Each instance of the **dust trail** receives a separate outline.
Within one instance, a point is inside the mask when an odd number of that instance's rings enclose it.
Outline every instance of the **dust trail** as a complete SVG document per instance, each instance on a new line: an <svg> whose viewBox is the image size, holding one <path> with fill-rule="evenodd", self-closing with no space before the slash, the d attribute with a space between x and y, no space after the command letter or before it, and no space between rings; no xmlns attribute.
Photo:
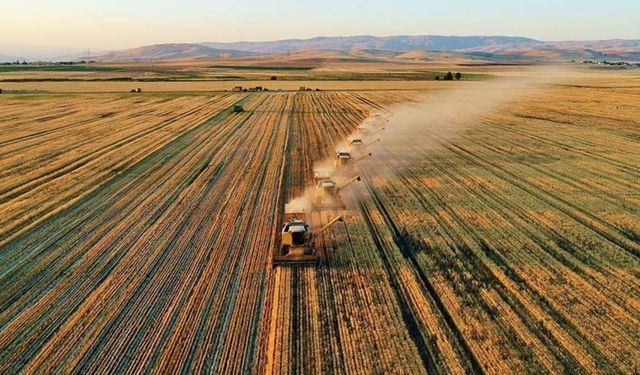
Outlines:
<svg viewBox="0 0 640 375"><path fill-rule="evenodd" d="M529 68L517 77L505 77L483 82L458 83L457 87L450 90L428 93L412 102L396 105L389 108L390 121L380 133L381 142L371 147L372 157L358 165L359 170L377 183L384 183L385 179L394 178L406 168L424 160L424 155L438 149L442 143L447 143L473 126L482 126L481 121L494 111L499 111L507 104L539 94L551 85L559 83L571 75L565 67L556 65L543 67Z"/></svg>
<svg viewBox="0 0 640 375"><path fill-rule="evenodd" d="M437 148L437 143L434 138L446 141L465 131L471 126L478 125L478 120L494 111L498 111L504 105L538 93L551 84L557 82L568 75L559 69L539 68L529 70L524 77L503 78L487 82L479 82L423 97L415 102L397 105L390 108L392 118L382 136L384 147L377 148L373 158L369 164L384 160L395 164L399 162L412 164L423 152Z"/></svg>
<svg viewBox="0 0 640 375"><path fill-rule="evenodd" d="M364 159L351 167L336 167L333 159L320 161L314 165L314 171L324 172L340 185L357 174L361 174L377 185L382 184L387 180L396 178L402 171L423 160L426 153L434 152L441 144L452 140L473 126L481 126L482 119L505 105L539 93L551 85L559 83L571 75L567 67L560 65L527 68L517 76L496 78L491 80L478 82L452 82L453 88L445 90L432 90L411 102L394 105L385 111L375 112L359 126L358 130L336 144L336 151L350 151L354 160L370 152L373 156ZM356 202L362 191L357 187L343 195L343 199L348 206ZM293 201L306 201L308 210L313 188L307 190L302 198L297 198ZM350 143L355 139L360 139L364 145L356 146Z"/></svg>
<svg viewBox="0 0 640 375"><path fill-rule="evenodd" d="M287 207L293 212L303 212L307 213L311 212L311 196L308 188L302 195L294 198L287 202Z"/></svg>

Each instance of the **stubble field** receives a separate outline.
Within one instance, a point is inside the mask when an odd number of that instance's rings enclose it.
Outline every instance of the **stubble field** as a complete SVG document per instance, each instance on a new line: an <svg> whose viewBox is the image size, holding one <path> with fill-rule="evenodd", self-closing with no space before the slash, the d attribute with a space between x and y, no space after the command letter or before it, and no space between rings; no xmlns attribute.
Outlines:
<svg viewBox="0 0 640 375"><path fill-rule="evenodd" d="M585 84L553 85L478 114L461 112L451 120L467 124L457 132L442 132L443 124L412 128L410 143L385 143L385 133L404 125L392 122L371 151L378 156L357 166L363 181L350 190L344 225L335 226L319 238L326 257L318 268L270 268L269 259L278 242L284 204L313 185L313 164L324 159L374 111L394 112L399 104L437 97L447 90L439 85L425 91L376 91L122 95L99 94L0 96L0 373L136 373L140 372L269 373L558 373L631 373L640 370L640 84L625 85L603 73ZM314 226L326 222L338 212L314 212ZM236 114L231 109L239 101L247 111Z"/></svg>

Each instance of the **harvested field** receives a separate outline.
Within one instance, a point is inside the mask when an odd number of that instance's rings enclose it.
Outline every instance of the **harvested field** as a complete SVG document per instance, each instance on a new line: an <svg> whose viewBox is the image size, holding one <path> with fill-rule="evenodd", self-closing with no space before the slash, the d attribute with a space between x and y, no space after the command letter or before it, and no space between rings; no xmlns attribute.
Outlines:
<svg viewBox="0 0 640 375"><path fill-rule="evenodd" d="M0 96L0 373L359 373L632 373L640 371L640 86L608 86L606 73L584 85L557 85L479 114L459 114L466 127L446 136L429 126L414 131L403 149L383 141L371 150L381 156L357 165L363 181L352 188L344 222L321 235L325 259L318 268L270 268L269 259L278 242L284 204L313 185L313 164L331 156L336 148L373 110L393 111L396 104L415 101L425 93L400 91L171 95ZM315 212L313 223L326 223L336 212ZM243 103L246 112L232 113L236 102ZM427 97L445 90L428 90Z"/></svg>
<svg viewBox="0 0 640 375"><path fill-rule="evenodd" d="M338 81L334 80L314 81L307 80L285 81L260 81L238 80L227 80L225 81L204 81L182 82L178 81L138 82L85 82L81 81L63 82L48 81L24 82L2 82L1 88L9 90L41 90L54 93L128 93L131 89L139 87L145 92L169 92L176 93L189 91L195 92L229 91L236 86L250 87L261 86L266 87L272 91L279 89L291 91L298 90L301 85L312 89L349 91L354 90L420 90L438 88L448 88L461 83L459 82L429 81L380 81L362 80L356 81L348 80Z"/></svg>

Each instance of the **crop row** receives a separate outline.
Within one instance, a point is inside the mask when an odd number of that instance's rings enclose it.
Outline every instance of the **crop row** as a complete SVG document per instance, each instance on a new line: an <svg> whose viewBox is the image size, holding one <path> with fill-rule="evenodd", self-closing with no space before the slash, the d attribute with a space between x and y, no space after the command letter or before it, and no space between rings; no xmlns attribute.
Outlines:
<svg viewBox="0 0 640 375"><path fill-rule="evenodd" d="M391 124L371 150L375 156L356 167L363 180L343 192L348 209L312 213L314 227L342 213L346 219L317 238L324 259L318 267L270 268L269 256L278 244L283 205L313 185L313 166L327 159L374 110L396 111L395 103L415 101L418 95L411 91L233 94L187 97L86 95L67 98L2 99L0 121L0 373L123 373L127 372L264 373L632 373L640 368L640 227L638 184L640 157L634 102L640 92L598 89L600 107L592 106L594 90L557 86L546 93L479 116L461 113L446 118L459 123L459 133L443 130L442 124ZM246 111L234 114L231 107L240 100Z"/></svg>
<svg viewBox="0 0 640 375"><path fill-rule="evenodd" d="M630 373L639 369L640 319L638 239L640 202L637 191L640 162L633 108L625 104L626 111L611 111L620 104L618 91L610 90L600 96L606 111L591 106L593 92L559 87L479 117L450 116L462 132L442 131L442 125L425 123L423 127L404 129L401 123L393 124L391 140L371 150L380 157L362 163L358 169L365 180L351 190L345 226L337 226L321 236L326 260L318 269L277 270L278 317L272 321L267 372L352 373L556 373L560 371L596 373ZM306 129L293 134L306 148L292 158L292 193L298 194L311 183L310 166L330 156L341 135L337 132L326 141L318 122L307 122ZM378 109L394 110L394 102L415 100L408 94L354 93L366 113ZM326 223L337 211L314 218ZM579 108L566 105L571 99ZM636 98L638 93L624 94Z"/></svg>

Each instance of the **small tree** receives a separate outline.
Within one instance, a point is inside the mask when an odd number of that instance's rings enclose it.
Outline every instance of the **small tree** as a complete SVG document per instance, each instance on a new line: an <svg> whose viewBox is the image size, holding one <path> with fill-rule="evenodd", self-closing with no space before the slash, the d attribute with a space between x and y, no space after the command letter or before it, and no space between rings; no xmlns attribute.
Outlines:
<svg viewBox="0 0 640 375"><path fill-rule="evenodd" d="M271 75L270 80L273 81L277 80L277 77L276 76L272 76Z"/></svg>
<svg viewBox="0 0 640 375"><path fill-rule="evenodd" d="M449 80L453 80L453 74L450 72L446 72L448 73L444 76L444 80L451 81Z"/></svg>
<svg viewBox="0 0 640 375"><path fill-rule="evenodd" d="M460 80L462 78L462 74L460 72L456 72L458 73L455 73L455 78L456 80Z"/></svg>

